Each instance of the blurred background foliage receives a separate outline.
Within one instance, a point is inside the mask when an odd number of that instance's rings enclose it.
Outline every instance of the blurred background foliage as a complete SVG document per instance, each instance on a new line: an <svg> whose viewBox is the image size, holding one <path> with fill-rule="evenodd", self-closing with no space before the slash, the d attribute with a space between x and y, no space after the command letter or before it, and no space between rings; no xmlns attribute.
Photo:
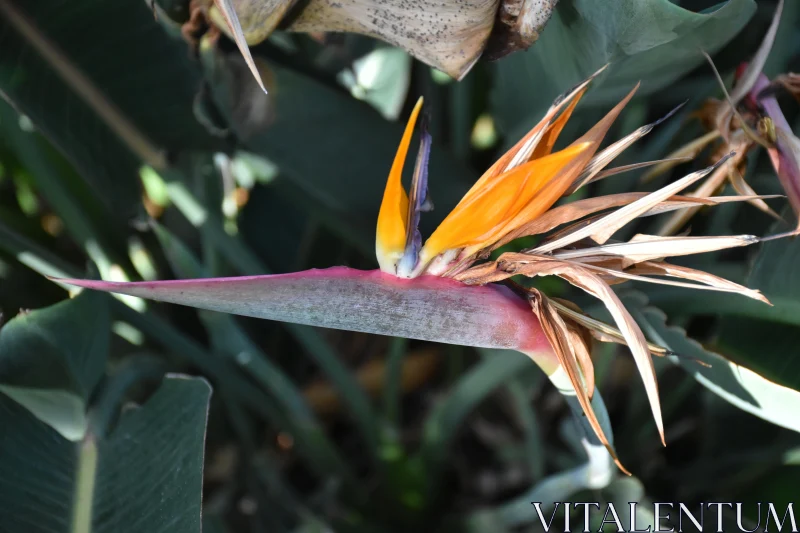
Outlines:
<svg viewBox="0 0 800 533"><path fill-rule="evenodd" d="M419 94L429 103L433 139L431 194L437 209L422 219L428 232L498 155L532 126L553 98L609 60L613 66L588 93L563 137L574 139L640 79L642 87L608 137L616 138L688 101L678 114L624 154L620 165L661 157L704 132L693 113L720 91L698 48L709 51L729 85L736 67L756 50L776 8L773 1L563 0L537 44L494 63L479 61L460 83L383 43L357 35L276 33L252 50L270 94L261 94L232 42L199 34L193 48L179 34L185 3L163 0L152 6L142 0L0 0L0 271L0 304L7 322L0 335L0 506L12 512L0 531L188 531L199 530L201 497L204 532L321 531L538 531L532 500L539 482L585 460L563 400L524 356L259 321L120 297L82 295L74 298L44 276L101 277L108 280L144 280L286 272L337 264L374 269L374 220L405 117ZM597 384L606 400L620 457L636 477L620 477L604 490L572 496L575 501L682 501L797 502L800 467L800 405L782 405L750 390L733 406L675 364L657 360L668 447L661 447L630 357L623 347L596 346ZM731 295L634 285L623 292L646 334L696 359L721 361L718 354L783 386L800 390L800 240L787 240L707 255L684 262L762 290L775 304L772 308ZM789 229L750 205L729 204L701 213L691 222L694 234L770 233ZM800 2L789 0L765 71L769 76L800 69ZM709 161L703 152L696 160L645 184L635 171L593 185L601 193L651 189ZM747 180L760 195L782 193L765 153L756 151L748 160ZM566 285L546 279L539 285L552 296L568 296L593 313L601 310ZM89 515L74 511L75 495L89 494ZM787 117L797 125L797 104L785 98ZM653 231L659 220L645 219L636 230ZM786 206L781 198L769 202L778 212ZM752 520L756 504L744 507Z"/></svg>

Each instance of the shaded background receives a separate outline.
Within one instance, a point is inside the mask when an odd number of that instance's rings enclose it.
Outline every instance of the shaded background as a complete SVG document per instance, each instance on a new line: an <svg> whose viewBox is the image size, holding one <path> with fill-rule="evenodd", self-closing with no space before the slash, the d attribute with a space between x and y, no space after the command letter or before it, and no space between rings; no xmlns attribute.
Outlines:
<svg viewBox="0 0 800 533"><path fill-rule="evenodd" d="M0 24L0 229L0 306L7 321L21 309L40 309L65 299L68 294L41 274L136 280L286 272L339 265L374 269L374 224L386 176L407 115L419 95L424 95L432 117L431 193L436 209L423 217L423 232L430 231L488 165L536 122L553 98L610 60L613 67L591 89L561 137L568 141L581 134L639 80L643 86L608 136L613 140L687 102L677 115L626 152L618 164L656 159L705 132L693 113L720 91L698 48L708 49L729 85L735 68L754 53L771 19L775 1L632 1L563 0L536 46L493 63L481 61L458 83L394 48L358 35L313 36L280 32L253 48L271 95L259 94L234 45L225 39L191 54L176 25L138 0L0 0L18 8L80 74L167 158L169 168L152 169L158 158L142 161L37 49L30 35L4 17ZM109 438L122 428L141 441L150 441L160 463L123 453L121 476L141 474L143 486L130 486L110 505L148 510L153 526L116 521L114 531L160 530L165 516L188 516L176 529L196 532L200 494L178 492L164 503L172 483L198 486L202 461L203 531L537 531L529 494L538 482L585 460L563 400L524 356L245 319L130 299L84 301L46 322L45 348L4 337L5 358L37 361L24 377L10 372L0 382L74 391L80 408L109 409ZM601 492L573 495L572 501L682 501L743 501L750 520L756 520L754 502L798 502L800 436L736 408L670 363L657 360L668 447L661 447L635 367L625 348L598 344L594 352L598 386L609 408L619 457L636 477L621 477ZM714 351L784 386L800 389L800 274L800 241L784 241L704 256L684 262L760 289L777 305L769 310L730 295L628 284L623 292L646 334L663 333L681 352ZM1 462L0 485L0 502L20 501L11 523L0 531L46 531L41 514L55 500L71 498L72 484L48 497L50 484L31 450L54 435L37 434L31 416L5 400L5 428L28 424L18 440L0 441L0 450L17 460ZM751 206L730 204L702 213L692 221L692 234L763 234L787 229ZM798 69L800 4L789 0L765 73L771 76ZM581 194L650 190L709 162L707 153L648 184L635 171L602 181ZM179 394L164 386L152 397L164 372L206 377L213 387L202 455L202 389ZM782 192L765 153L757 151L748 161L747 180L760 195ZM92 371L59 370L60 349L103 345ZM602 317L595 303L555 279L537 282L549 295L569 298ZM148 399L149 410L140 426L114 413L127 401ZM797 102L781 96L790 124L797 124ZM61 531L70 513L54 511L52 531ZM70 477L74 466L66 459L52 467ZM647 219L634 230L652 232L659 222ZM164 457L165 450L180 448L187 457ZM784 199L769 204L781 212Z"/></svg>

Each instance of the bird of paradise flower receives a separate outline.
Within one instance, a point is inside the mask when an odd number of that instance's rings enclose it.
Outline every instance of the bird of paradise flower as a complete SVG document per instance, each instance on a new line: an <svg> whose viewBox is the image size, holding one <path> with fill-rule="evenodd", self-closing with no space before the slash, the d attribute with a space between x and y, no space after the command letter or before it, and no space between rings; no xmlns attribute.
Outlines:
<svg viewBox="0 0 800 533"><path fill-rule="evenodd" d="M607 169L609 163L657 124L649 124L600 150L607 132L637 90L638 85L599 122L563 150L553 150L561 132L587 88L601 70L555 101L539 123L486 171L423 244L418 228L420 215L431 207L427 197L427 163L432 141L423 124L412 181L408 194L402 184L402 171L422 106L421 98L411 114L389 174L377 222L376 254L380 270L366 271L340 267L276 275L123 283L72 279L60 281L77 286L240 315L331 328L485 348L513 349L524 353L540 366L564 395L576 399L592 432L625 474L608 436L608 420L596 393L590 349L591 338L628 345L641 375L661 440L665 443L653 356L674 355L665 348L649 343L610 285L633 280L706 290L734 292L769 303L759 292L705 272L667 263L665 258L753 244L760 239L750 235L711 237L666 237L638 235L623 243L612 240L614 233L636 218L695 207L762 198L757 196L688 197L677 194L704 177L722 163L697 171L652 193L621 193L556 205L557 201L586 185L619 173L659 162L649 162ZM604 302L617 327L592 319L571 303L519 285L510 278L556 275ZM505 253L490 261L490 253L516 239L533 235L546 236L535 248Z"/></svg>

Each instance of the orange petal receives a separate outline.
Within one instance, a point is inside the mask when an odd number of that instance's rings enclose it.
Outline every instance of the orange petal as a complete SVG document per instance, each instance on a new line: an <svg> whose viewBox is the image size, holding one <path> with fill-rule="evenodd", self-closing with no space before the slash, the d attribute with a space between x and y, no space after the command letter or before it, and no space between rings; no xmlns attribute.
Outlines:
<svg viewBox="0 0 800 533"><path fill-rule="evenodd" d="M531 156L531 160L542 157L551 153L554 146L561 132L571 116L575 108L587 89L585 86L571 102L569 106L563 111L556 121L549 126L544 135Z"/></svg>
<svg viewBox="0 0 800 533"><path fill-rule="evenodd" d="M545 213L571 186L582 170L589 162L597 150L611 126L623 109L634 95L639 86L638 83L622 101L584 135L569 147L583 147L568 165L561 168L558 174L546 183L537 196L522 209L499 230L496 236L496 240L516 232L528 223ZM480 246L488 246L495 242L488 240Z"/></svg>
<svg viewBox="0 0 800 533"><path fill-rule="evenodd" d="M376 239L376 254L381 270L388 273L394 273L396 263L404 253L408 212L408 196L402 185L402 173L416 122L423 103L424 98L420 97L412 112L406 127L389 174L377 222Z"/></svg>
<svg viewBox="0 0 800 533"><path fill-rule="evenodd" d="M547 183L588 146L585 142L519 166L489 182L483 189L460 203L445 219L426 242L421 254L420 264L424 264L445 250L455 249L484 241L529 203L542 188Z"/></svg>
<svg viewBox="0 0 800 533"><path fill-rule="evenodd" d="M566 105L582 96L590 82L607 67L603 67L564 96L557 99L542 119L521 139L489 168L464 196L459 205L465 202L484 188L488 182L506 173L523 162L533 159L532 155L548 131L556 114ZM571 105L571 109L563 113L565 124L575 105ZM555 132L556 138L564 124Z"/></svg>

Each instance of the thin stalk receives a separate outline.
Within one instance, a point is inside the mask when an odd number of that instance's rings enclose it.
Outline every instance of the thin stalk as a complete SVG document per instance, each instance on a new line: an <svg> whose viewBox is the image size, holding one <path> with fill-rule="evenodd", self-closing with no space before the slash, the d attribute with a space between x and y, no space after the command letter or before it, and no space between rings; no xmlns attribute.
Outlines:
<svg viewBox="0 0 800 533"><path fill-rule="evenodd" d="M397 425L399 423L401 415L402 385L402 379L403 365L407 351L408 344L408 340L403 338L393 338L390 342L387 358L385 379L384 384L384 408L385 418L391 423Z"/></svg>
<svg viewBox="0 0 800 533"><path fill-rule="evenodd" d="M75 487L75 496L73 501L71 533L91 533L94 495L96 480L98 457L97 441L95 435L89 430L79 446L77 472Z"/></svg>
<svg viewBox="0 0 800 533"><path fill-rule="evenodd" d="M106 124L125 144L131 151L147 164L157 169L166 168L167 162L165 152L158 148L124 116L114 104L75 66L71 60L60 51L56 44L40 31L32 21L9 0L0 0L0 12L10 23L45 60L54 71L58 73L65 82Z"/></svg>

